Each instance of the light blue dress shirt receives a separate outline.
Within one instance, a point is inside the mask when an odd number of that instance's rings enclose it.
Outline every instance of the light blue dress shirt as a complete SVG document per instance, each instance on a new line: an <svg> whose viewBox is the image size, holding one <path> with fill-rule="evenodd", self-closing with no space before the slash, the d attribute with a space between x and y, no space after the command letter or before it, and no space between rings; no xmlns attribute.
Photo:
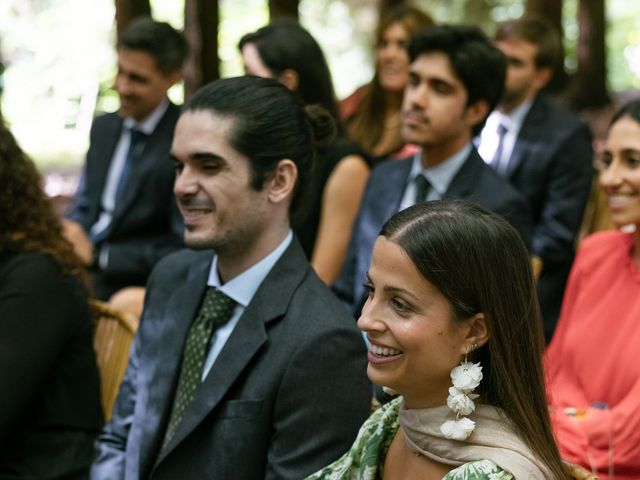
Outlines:
<svg viewBox="0 0 640 480"><path fill-rule="evenodd" d="M429 201L442 199L454 177L463 165L472 150L472 145L470 142L450 158L432 167L424 168L422 164L422 149L415 153L403 196L400 205L400 211L415 204L416 187L415 182L416 176L420 174L424 175L430 183L431 187L425 200Z"/></svg>
<svg viewBox="0 0 640 480"><path fill-rule="evenodd" d="M282 242L270 253L258 262L223 285L217 271L217 255L213 258L207 283L208 286L215 287L237 303L228 322L215 329L211 337L209 350L203 367L202 380L204 381L224 346L238 323L241 316L250 302L263 281L291 243L293 238L291 229Z"/></svg>

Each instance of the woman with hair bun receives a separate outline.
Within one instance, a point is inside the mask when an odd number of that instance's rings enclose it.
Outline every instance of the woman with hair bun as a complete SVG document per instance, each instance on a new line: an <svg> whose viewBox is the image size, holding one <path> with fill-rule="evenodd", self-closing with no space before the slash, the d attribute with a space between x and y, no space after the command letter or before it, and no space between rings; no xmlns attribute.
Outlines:
<svg viewBox="0 0 640 480"><path fill-rule="evenodd" d="M293 217L292 226L319 277L327 284L331 284L338 276L345 258L352 227L370 170L370 164L362 149L346 137L345 132L338 119L338 107L333 88L330 72L320 46L307 30L294 21L283 20L272 23L244 36L239 43L246 74L277 79L295 93L302 103L308 106L319 105L329 112L338 126L336 139L319 149L313 174L305 190L305 202L298 215Z"/></svg>

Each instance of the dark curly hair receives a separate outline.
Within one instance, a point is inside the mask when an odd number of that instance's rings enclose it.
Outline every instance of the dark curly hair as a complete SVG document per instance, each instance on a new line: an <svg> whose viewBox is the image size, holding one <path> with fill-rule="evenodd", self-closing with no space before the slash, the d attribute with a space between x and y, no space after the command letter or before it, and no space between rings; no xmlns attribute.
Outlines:
<svg viewBox="0 0 640 480"><path fill-rule="evenodd" d="M87 285L85 272L70 243L64 238L60 221L42 188L40 175L35 165L22 150L5 124L0 121L0 252L39 252L53 258L61 267L64 274L76 276L83 284Z"/></svg>

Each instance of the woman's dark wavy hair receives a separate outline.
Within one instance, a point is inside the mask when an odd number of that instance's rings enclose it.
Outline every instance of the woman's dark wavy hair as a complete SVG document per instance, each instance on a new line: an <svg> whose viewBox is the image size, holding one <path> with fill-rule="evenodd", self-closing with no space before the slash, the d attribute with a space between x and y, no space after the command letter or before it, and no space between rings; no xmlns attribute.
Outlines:
<svg viewBox="0 0 640 480"><path fill-rule="evenodd" d="M482 403L502 408L522 438L554 474L554 478L561 479L567 478L552 434L546 398L542 364L544 344L540 311L528 252L519 235L504 219L465 200L422 202L395 214L382 228L381 235L399 245L406 253L426 280L435 286L449 302L454 321L460 321L482 312L487 320L489 341L469 355L473 361L481 361L483 368L483 379L478 389Z"/></svg>
<svg viewBox="0 0 640 480"><path fill-rule="evenodd" d="M5 124L0 121L0 252L39 252L53 258L61 266L63 273L77 277L86 285L85 273L69 242L63 237L61 223L41 185L41 178L34 164L21 149Z"/></svg>

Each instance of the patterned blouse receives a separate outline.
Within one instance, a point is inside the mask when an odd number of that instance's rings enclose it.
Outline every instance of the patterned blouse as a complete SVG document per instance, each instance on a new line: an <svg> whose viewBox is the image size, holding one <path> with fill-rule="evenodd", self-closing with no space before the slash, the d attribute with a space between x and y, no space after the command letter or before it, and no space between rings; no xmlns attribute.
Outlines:
<svg viewBox="0 0 640 480"><path fill-rule="evenodd" d="M385 458L390 445L399 427L398 416L401 398L398 398L375 411L363 425L351 449L335 462L310 476L305 480L380 480L383 476L383 467ZM489 460L481 460L464 464L447 473L442 480L514 480L513 476Z"/></svg>

